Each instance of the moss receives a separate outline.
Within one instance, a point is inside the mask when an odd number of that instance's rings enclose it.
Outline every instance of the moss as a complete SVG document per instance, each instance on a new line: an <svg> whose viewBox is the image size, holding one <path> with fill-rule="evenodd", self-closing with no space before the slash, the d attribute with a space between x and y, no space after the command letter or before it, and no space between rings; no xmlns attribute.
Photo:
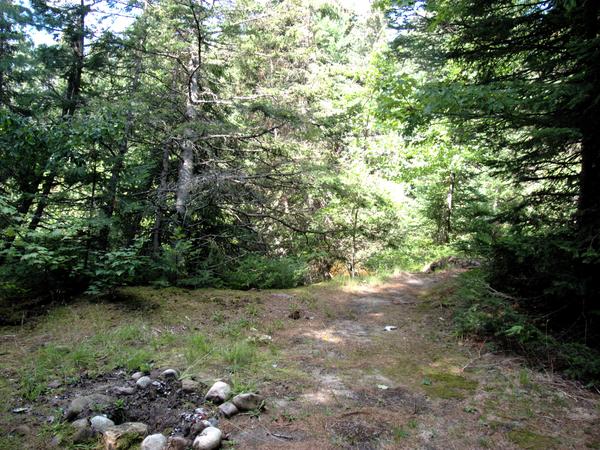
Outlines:
<svg viewBox="0 0 600 450"><path fill-rule="evenodd" d="M116 450L131 450L139 448L139 444L143 441L143 436L138 433L134 432L125 433L119 437Z"/></svg>
<svg viewBox="0 0 600 450"><path fill-rule="evenodd" d="M424 384L424 388L429 396L445 399L463 399L466 395L474 392L478 386L477 382L458 375L441 372L427 373L425 377L429 380L428 384Z"/></svg>
<svg viewBox="0 0 600 450"><path fill-rule="evenodd" d="M559 448L559 443L556 438L549 436L541 435L525 429L518 429L509 432L507 435L508 439L520 448L530 450L542 450Z"/></svg>

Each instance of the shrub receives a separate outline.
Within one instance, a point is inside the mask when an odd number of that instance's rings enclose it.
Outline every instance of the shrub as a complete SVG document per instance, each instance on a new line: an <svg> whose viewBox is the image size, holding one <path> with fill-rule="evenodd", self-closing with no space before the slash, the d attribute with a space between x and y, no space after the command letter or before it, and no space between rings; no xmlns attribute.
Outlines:
<svg viewBox="0 0 600 450"><path fill-rule="evenodd" d="M490 288L485 279L485 273L481 270L473 270L461 275L458 281L458 287L453 298L457 305L454 317L454 321L457 333L465 335L475 335L492 339L503 348L525 355L536 365L548 365L552 368L561 371L570 378L582 381L590 386L600 385L600 352L579 342L565 342L542 330L543 318L526 314L521 308L517 300Z"/></svg>
<svg viewBox="0 0 600 450"><path fill-rule="evenodd" d="M296 287L303 284L305 275L307 270L307 265L305 261L299 258L292 257L272 258L256 255L252 255L243 259L236 268L229 272L224 274L223 278L226 286L236 289L249 289L253 288L266 289L280 289Z"/></svg>

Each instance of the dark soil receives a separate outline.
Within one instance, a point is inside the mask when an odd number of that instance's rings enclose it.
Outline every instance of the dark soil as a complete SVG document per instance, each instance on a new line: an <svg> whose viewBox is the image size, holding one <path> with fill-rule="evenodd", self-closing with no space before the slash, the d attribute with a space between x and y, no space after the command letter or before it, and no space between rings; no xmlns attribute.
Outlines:
<svg viewBox="0 0 600 450"><path fill-rule="evenodd" d="M95 393L107 394L115 400L103 413L117 424L128 422L141 422L148 425L150 433L159 433L166 432L170 434L189 435L191 427L196 422L218 416L216 406L205 402L201 392L206 391L207 386L201 386L198 392L184 392L181 388L181 382L174 379L162 379L158 377L159 372L151 374L155 383L144 389L138 388L134 393L129 395L115 393L115 388L135 387L135 383L125 371L118 371L92 378L82 378L76 383L67 387L63 402L65 409L75 396L80 395L85 396Z"/></svg>

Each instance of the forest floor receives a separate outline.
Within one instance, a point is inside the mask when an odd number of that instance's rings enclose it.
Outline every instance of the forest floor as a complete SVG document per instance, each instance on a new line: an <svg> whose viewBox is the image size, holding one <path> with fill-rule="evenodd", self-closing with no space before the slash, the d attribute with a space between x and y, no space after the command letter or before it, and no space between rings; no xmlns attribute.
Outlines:
<svg viewBox="0 0 600 450"><path fill-rule="evenodd" d="M535 449L600 448L600 397L554 374L529 369L519 357L490 352L486 343L462 339L452 334L451 310L443 300L453 292L456 272L449 271L436 274L402 274L381 282L345 284L328 283L284 291L241 291L126 288L114 302L80 300L68 306L57 307L28 325L0 328L0 394L6 401L0 407L0 449L96 448L97 444L72 446L68 443L69 425L61 419L62 409L74 395L103 390L111 380L125 380L138 368L176 368L182 378L192 378L207 386L218 377L231 382L235 391L256 390L267 398L265 411L220 419L219 427L229 436L223 447L245 449L484 449ZM154 428L185 405L169 405L164 418L152 422ZM147 410L158 416L162 413L147 406ZM135 403L138 413L145 406ZM20 433L10 432L21 424ZM398 328L386 332L386 325Z"/></svg>

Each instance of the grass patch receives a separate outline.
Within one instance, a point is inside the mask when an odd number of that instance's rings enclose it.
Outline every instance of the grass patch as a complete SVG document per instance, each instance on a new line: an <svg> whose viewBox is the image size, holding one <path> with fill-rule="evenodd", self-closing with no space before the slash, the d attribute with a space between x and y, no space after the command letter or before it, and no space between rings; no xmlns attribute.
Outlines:
<svg viewBox="0 0 600 450"><path fill-rule="evenodd" d="M442 372L427 373L422 382L423 387L429 396L445 399L463 399L469 394L473 394L479 384L475 381L471 380L461 376Z"/></svg>
<svg viewBox="0 0 600 450"><path fill-rule="evenodd" d="M510 441L522 449L531 450L543 450L559 448L559 442L556 438L549 436L541 435L525 429L519 429L508 432L507 436Z"/></svg>
<svg viewBox="0 0 600 450"><path fill-rule="evenodd" d="M224 351L223 356L224 360L231 365L231 369L235 372L253 363L256 358L257 352L256 344L243 340L235 343Z"/></svg>

